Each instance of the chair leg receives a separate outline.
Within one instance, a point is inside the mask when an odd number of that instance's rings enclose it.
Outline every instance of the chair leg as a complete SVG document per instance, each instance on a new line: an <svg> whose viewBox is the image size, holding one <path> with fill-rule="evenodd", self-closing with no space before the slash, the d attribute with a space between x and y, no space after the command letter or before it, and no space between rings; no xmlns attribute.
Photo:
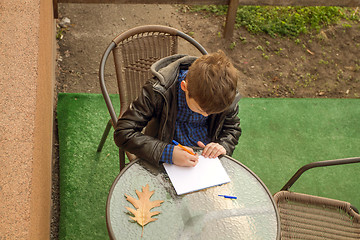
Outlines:
<svg viewBox="0 0 360 240"><path fill-rule="evenodd" d="M125 166L125 152L121 149L119 149L119 158L120 168L120 172Z"/></svg>
<svg viewBox="0 0 360 240"><path fill-rule="evenodd" d="M101 152L105 142L107 138L111 128L112 124L111 125L111 120L109 120L106 126L105 130L103 134L100 142L97 149L97 152Z"/></svg>

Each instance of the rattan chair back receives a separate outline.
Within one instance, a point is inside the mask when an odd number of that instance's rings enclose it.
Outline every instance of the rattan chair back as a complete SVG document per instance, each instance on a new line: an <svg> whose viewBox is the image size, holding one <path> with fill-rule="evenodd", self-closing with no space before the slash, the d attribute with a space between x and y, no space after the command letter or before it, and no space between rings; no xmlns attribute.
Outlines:
<svg viewBox="0 0 360 240"><path fill-rule="evenodd" d="M297 181L304 172L312 168L350 164L360 163L360 157L348 158L315 162L310 163L303 166L295 173L279 192L274 195L274 200L277 206L279 212L281 225L281 239L312 239L316 240L321 239L360 239L360 217L359 212L356 207L352 206L350 203L338 200L300 193L292 192L289 191L290 187Z"/></svg>
<svg viewBox="0 0 360 240"><path fill-rule="evenodd" d="M290 239L355 239L360 239L360 215L354 211L350 204L350 203L332 199L292 192L286 191L280 191L273 196L278 208L281 222L281 240Z"/></svg>
<svg viewBox="0 0 360 240"><path fill-rule="evenodd" d="M178 40L177 36L168 34L170 33L150 31L150 29L145 32L136 33L125 39L118 39L120 40L116 47L114 48L113 53L118 83L121 109L119 116L121 116L133 100L140 94L141 86L152 77L150 70L152 64L162 58L178 53Z"/></svg>

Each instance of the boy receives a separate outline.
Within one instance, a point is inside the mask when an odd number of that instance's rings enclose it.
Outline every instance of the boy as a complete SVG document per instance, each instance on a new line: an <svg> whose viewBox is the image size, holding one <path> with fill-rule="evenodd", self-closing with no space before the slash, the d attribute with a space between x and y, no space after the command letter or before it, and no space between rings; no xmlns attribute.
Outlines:
<svg viewBox="0 0 360 240"><path fill-rule="evenodd" d="M155 77L145 84L140 95L129 107L117 123L114 135L115 142L118 146L142 159L146 160L156 165L164 162L181 166L195 166L198 161L198 155L189 153L180 147L172 144L172 139L185 146L198 146L203 148L203 157L217 157L223 154L232 155L235 147L241 134L240 121L238 117L238 103L240 96L237 91L238 73L236 69L222 51L202 56L198 58L184 55L175 55L164 58L151 65L151 70ZM146 127L144 135L141 131ZM187 147L192 153L192 148Z"/></svg>

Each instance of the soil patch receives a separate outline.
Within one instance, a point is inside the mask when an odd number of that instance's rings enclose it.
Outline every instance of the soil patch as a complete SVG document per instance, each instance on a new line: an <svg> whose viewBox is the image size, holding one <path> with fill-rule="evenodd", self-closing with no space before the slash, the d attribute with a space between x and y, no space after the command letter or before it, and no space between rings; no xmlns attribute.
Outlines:
<svg viewBox="0 0 360 240"><path fill-rule="evenodd" d="M220 49L230 56L236 66L242 74L242 83L240 90L244 97L280 97L360 98L360 23L346 24L342 22L321 31L295 38L273 38L264 34L252 35L245 28L236 29L232 39L226 40L222 38L223 27L226 17L211 16L205 13L192 13L174 5L105 5L83 4L60 4L60 19L66 17L72 22L63 31L63 37L59 42L60 49L58 60L59 66L58 87L60 92L77 92L100 93L100 88L98 84L98 67L103 52L113 38L119 33L135 26L147 24L163 24L177 28L191 35L203 45L210 52ZM109 92L116 93L116 83L108 85Z"/></svg>

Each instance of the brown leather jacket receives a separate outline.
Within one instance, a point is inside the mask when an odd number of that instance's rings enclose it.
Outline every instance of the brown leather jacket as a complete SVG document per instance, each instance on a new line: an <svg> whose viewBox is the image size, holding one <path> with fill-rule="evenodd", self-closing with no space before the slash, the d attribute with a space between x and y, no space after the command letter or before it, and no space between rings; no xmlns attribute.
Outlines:
<svg viewBox="0 0 360 240"><path fill-rule="evenodd" d="M166 145L172 142L174 134L177 111L177 94L176 83L180 69L187 69L196 58L184 55L174 55L160 60L152 65L151 69L155 77L144 85L141 95L134 101L120 119L118 120L114 134L114 139L117 146L131 153L136 154L137 157L144 159L157 166ZM240 96L238 93L233 103L228 109L221 113L209 115L209 121L208 132L212 142L216 142L222 145L226 149L227 155L231 156L241 134L240 121L238 117L238 103ZM146 126L145 135L141 132Z"/></svg>

